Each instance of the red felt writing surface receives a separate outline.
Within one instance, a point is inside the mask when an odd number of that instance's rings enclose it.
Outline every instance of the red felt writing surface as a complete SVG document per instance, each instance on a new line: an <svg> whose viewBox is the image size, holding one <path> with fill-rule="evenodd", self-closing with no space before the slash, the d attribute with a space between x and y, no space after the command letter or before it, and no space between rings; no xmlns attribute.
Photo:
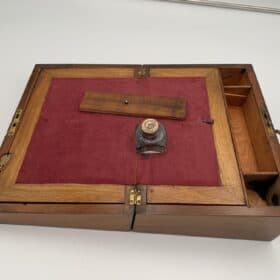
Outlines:
<svg viewBox="0 0 280 280"><path fill-rule="evenodd" d="M67 183L98 184L102 183L115 184L164 184L201 186L199 185L215 186L219 185L219 175L216 152L213 137L212 126L201 121L210 117L205 78L149 78L145 79L123 78L56 78L52 81L38 121L17 179L17 183ZM92 91L143 95L178 97L185 97L187 101L187 115L185 120L160 120L167 129L167 153L158 155L142 156L136 153L134 135L136 125L143 120L142 118L83 112L79 112L79 106L86 91Z"/></svg>

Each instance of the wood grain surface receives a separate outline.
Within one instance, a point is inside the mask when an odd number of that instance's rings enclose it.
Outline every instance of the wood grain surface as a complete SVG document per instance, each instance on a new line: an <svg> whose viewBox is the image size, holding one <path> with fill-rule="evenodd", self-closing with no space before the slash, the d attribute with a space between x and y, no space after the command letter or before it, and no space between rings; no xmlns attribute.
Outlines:
<svg viewBox="0 0 280 280"><path fill-rule="evenodd" d="M171 119L185 119L186 115L186 99L181 97L150 96L136 95L131 95L118 93L114 93L94 92L89 91L85 93L85 94L80 105L80 111L90 112L97 113L106 113L111 114L132 116L143 117L166 118Z"/></svg>

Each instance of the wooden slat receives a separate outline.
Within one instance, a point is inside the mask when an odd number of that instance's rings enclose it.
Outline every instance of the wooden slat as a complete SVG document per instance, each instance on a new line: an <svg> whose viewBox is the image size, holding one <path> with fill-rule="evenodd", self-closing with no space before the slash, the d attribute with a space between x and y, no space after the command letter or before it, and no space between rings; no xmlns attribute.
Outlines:
<svg viewBox="0 0 280 280"><path fill-rule="evenodd" d="M210 204L219 205L245 205L245 199L242 193L240 195L236 186L192 186L158 185L149 185L147 189L147 203L152 204L154 203L159 204L197 204L212 205Z"/></svg>
<svg viewBox="0 0 280 280"><path fill-rule="evenodd" d="M73 203L125 203L125 193L126 187L125 185L107 184L16 184L11 186L6 190L2 190L0 198L0 202L49 202L62 203L64 202Z"/></svg>
<svg viewBox="0 0 280 280"><path fill-rule="evenodd" d="M240 106L245 102L247 97L243 95L232 94L225 92L225 94L226 100L228 105L239 106Z"/></svg>
<svg viewBox="0 0 280 280"><path fill-rule="evenodd" d="M225 91L229 91L233 94L237 94L246 96L250 93L251 85L247 84L245 85L225 85L224 87Z"/></svg>
<svg viewBox="0 0 280 280"><path fill-rule="evenodd" d="M277 177L279 175L278 172L256 172L252 173L244 173L243 175L246 183L257 181L263 181L270 180Z"/></svg>
<svg viewBox="0 0 280 280"><path fill-rule="evenodd" d="M259 171L268 172L277 171L277 167L275 163L274 157L269 143L269 139L266 134L265 125L262 119L262 112L259 111L254 96L250 94L247 99L246 103L244 105L243 109L244 115L254 151Z"/></svg>
<svg viewBox="0 0 280 280"><path fill-rule="evenodd" d="M179 97L146 96L140 95L130 95L114 93L86 92L82 101L80 105L80 111L92 112L99 113L105 113L121 115L129 115L141 117L155 117L162 118L181 119L185 119L186 113L186 99Z"/></svg>
<svg viewBox="0 0 280 280"><path fill-rule="evenodd" d="M232 132L235 139L236 147L237 154L239 158L241 168L243 173L254 173L258 171L258 166L256 160L255 153L252 145L250 136L248 130L242 107L238 106L228 106L228 111L230 116L231 126Z"/></svg>

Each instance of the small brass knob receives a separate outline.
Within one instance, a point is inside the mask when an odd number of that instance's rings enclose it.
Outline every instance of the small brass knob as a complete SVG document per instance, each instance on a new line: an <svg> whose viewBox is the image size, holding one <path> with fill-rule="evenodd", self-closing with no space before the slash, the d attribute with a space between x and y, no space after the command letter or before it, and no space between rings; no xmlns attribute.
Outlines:
<svg viewBox="0 0 280 280"><path fill-rule="evenodd" d="M159 129L159 124L157 120L153 119L146 119L142 122L141 126L141 130L146 134L152 135L156 133Z"/></svg>

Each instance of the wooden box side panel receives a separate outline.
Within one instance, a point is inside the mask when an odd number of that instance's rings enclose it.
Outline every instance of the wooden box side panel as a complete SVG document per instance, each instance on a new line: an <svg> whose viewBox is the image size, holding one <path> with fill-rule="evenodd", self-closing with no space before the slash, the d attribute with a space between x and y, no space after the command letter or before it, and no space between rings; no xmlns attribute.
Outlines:
<svg viewBox="0 0 280 280"><path fill-rule="evenodd" d="M0 223L5 224L33 225L40 226L62 227L98 229L105 230L110 230L129 231L131 228L134 212L134 208L129 207L122 205L105 205L83 204L79 205L51 204L29 204L25 205L21 204L0 204Z"/></svg>
<svg viewBox="0 0 280 280"><path fill-rule="evenodd" d="M254 70L252 65L248 65L250 66L247 66L248 76L249 79L252 84L252 86L260 114L266 113L267 120L263 120L265 124L268 120L268 124L272 127L268 127L266 131L266 135L268 139L268 141L270 145L278 171L279 174L280 170L280 147L278 139L276 135L270 115L268 110L259 84Z"/></svg>
<svg viewBox="0 0 280 280"><path fill-rule="evenodd" d="M180 210L175 212L170 209L175 208L179 209L180 206L165 206L157 205L151 209L148 205L145 210L139 208L137 211L133 229L137 232L161 233L187 235L198 236L227 238L238 239L257 240L270 241L277 237L280 233L280 214L269 216L264 209L259 209L259 214L252 209L246 207L228 206L218 209L218 207L212 206L210 208L203 210L198 206L181 206Z"/></svg>

